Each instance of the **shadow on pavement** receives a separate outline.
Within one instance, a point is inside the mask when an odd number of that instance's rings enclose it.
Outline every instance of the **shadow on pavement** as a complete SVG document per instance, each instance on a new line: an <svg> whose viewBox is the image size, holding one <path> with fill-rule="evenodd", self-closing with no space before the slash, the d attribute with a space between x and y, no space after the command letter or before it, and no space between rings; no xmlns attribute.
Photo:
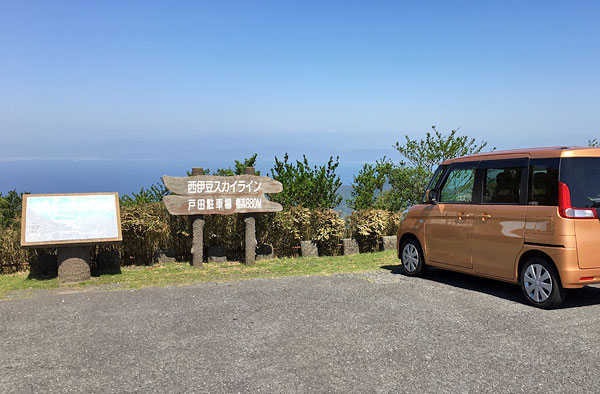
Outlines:
<svg viewBox="0 0 600 394"><path fill-rule="evenodd" d="M478 292L515 302L528 305L524 295L519 285L504 282L451 271L433 268L429 268L427 274L422 279L444 284L455 287ZM587 286L580 289L569 289L565 301L558 309L573 308L600 304L600 288L595 286ZM388 270L393 274L403 274L399 265L387 265L379 267Z"/></svg>

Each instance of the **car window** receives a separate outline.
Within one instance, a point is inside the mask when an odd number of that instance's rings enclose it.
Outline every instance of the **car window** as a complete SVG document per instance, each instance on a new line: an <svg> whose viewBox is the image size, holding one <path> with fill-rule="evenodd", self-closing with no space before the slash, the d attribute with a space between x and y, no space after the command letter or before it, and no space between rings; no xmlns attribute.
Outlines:
<svg viewBox="0 0 600 394"><path fill-rule="evenodd" d="M441 189L439 202L462 203L472 203L473 190L475 175L475 168L469 168L467 169L454 169L450 171Z"/></svg>
<svg viewBox="0 0 600 394"><path fill-rule="evenodd" d="M522 168L490 168L484 170L483 185L483 194L482 203L519 204L521 193L521 180Z"/></svg>
<svg viewBox="0 0 600 394"><path fill-rule="evenodd" d="M446 167L447 166L439 166L430 180L426 189L432 189L436 186ZM422 201L425 202L423 203L427 202L425 194L424 193Z"/></svg>
<svg viewBox="0 0 600 394"><path fill-rule="evenodd" d="M532 159L530 163L529 174L529 190L528 205L551 206L558 206L558 200L559 165L559 158L551 158L547 159Z"/></svg>
<svg viewBox="0 0 600 394"><path fill-rule="evenodd" d="M560 181L565 183L569 187L571 202L573 207L582 208L600 208L600 157L578 157L576 158L562 158L560 166Z"/></svg>

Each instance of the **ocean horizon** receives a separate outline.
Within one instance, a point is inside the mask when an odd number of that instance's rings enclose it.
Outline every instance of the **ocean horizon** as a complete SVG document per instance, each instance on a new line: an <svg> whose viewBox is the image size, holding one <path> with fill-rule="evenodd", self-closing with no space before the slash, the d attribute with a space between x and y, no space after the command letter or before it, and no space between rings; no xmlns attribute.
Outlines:
<svg viewBox="0 0 600 394"><path fill-rule="evenodd" d="M112 192L118 192L120 196L140 191L142 187L147 188L156 183L162 184L161 177L165 175L176 176L186 176L186 171L191 171L191 167L201 167L212 170L233 167L234 159L220 162L197 160L153 160L133 159L129 160L93 159L14 159L0 161L0 193L5 194L11 190L36 194ZM364 163L341 161L337 171L344 185L349 185ZM261 171L261 175L268 175L273 165L269 160L257 160L256 170ZM310 165L322 165L323 163L315 161Z"/></svg>

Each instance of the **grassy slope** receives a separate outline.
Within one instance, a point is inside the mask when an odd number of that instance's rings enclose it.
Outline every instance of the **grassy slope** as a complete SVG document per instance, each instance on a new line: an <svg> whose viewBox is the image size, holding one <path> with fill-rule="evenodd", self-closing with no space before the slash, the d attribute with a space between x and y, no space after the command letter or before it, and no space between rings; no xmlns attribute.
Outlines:
<svg viewBox="0 0 600 394"><path fill-rule="evenodd" d="M121 274L111 275L102 275L85 282L62 285L61 288L69 288L78 289L92 285L118 284L120 288L137 288L157 286L183 285L201 282L238 280L254 278L314 275L329 275L337 273L348 273L361 272L378 269L383 266L399 264L394 251L371 253L348 256L301 258L288 258L260 261L253 266L248 266L235 262L206 264L200 269L195 269L187 263L170 263L145 267L124 267ZM4 297L11 292L17 290L59 288L58 279L43 280L27 279L27 273L20 273L11 275L0 276L0 298Z"/></svg>

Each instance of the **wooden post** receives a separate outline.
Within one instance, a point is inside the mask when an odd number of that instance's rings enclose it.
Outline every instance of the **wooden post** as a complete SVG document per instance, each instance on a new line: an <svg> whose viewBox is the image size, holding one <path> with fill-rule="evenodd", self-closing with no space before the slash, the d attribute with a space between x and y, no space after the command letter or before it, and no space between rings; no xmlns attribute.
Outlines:
<svg viewBox="0 0 600 394"><path fill-rule="evenodd" d="M192 263L194 267L201 268L203 263L203 233L205 224L204 215L194 215L192 218L192 251L193 259ZM192 176L204 175L204 170L200 167L201 168L194 167L192 170Z"/></svg>
<svg viewBox="0 0 600 394"><path fill-rule="evenodd" d="M256 214L244 214L245 230L245 265L254 265L256 258L256 248L257 244L256 235ZM245 174L251 175L255 175L255 167L245 167Z"/></svg>

